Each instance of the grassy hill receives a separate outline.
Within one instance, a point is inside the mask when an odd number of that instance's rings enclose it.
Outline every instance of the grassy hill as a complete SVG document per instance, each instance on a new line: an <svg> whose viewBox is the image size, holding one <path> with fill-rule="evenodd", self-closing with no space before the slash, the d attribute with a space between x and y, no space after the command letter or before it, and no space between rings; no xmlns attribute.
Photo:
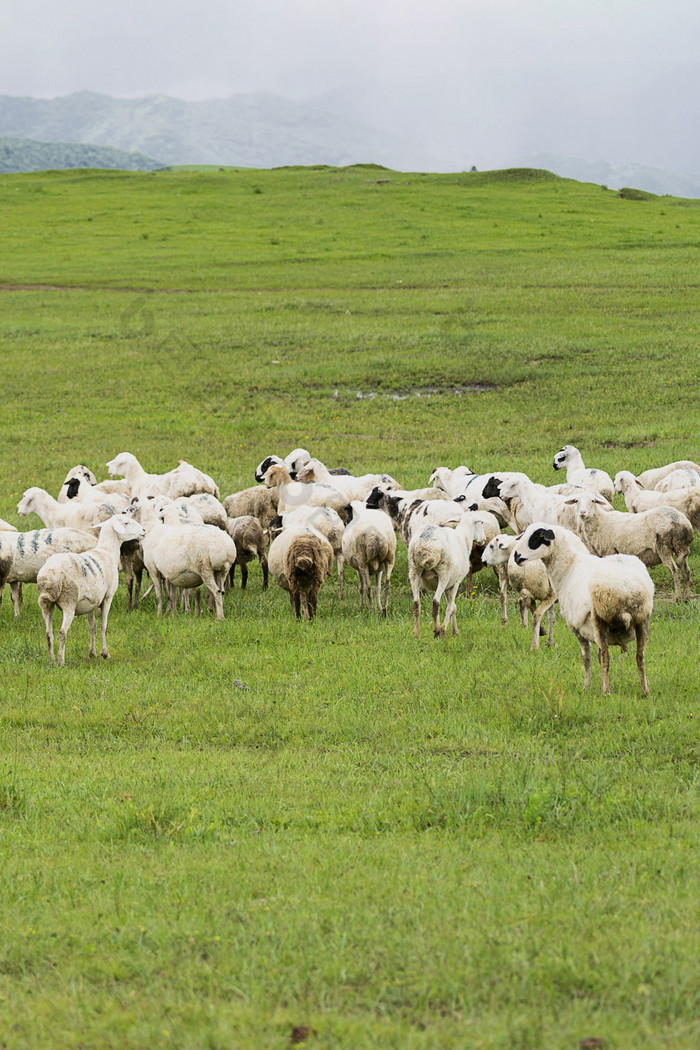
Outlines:
<svg viewBox="0 0 700 1050"><path fill-rule="evenodd" d="M68 635L66 669L50 671L35 587L26 586L23 614L15 623L7 595L0 611L1 857L0 1032L13 1047L285 1047L305 1037L309 1046L369 1048L695 1048L700 1037L697 887L700 547L691 550L693 602L677 606L665 568L651 570L658 591L646 660L651 694L642 701L632 653L611 656L611 696L600 697L598 667L585 694L579 646L558 616L553 647L531 654L515 608L501 626L495 577L482 571L458 602L459 636L433 641L424 609L423 636L414 640L405 551L399 551L387 621L360 614L352 569L341 603L334 575L322 588L316 622L294 623L286 595L252 568L248 589L227 594L225 623L182 615L157 620L151 597L129 616L120 591L109 620L110 662L87 663L87 624L78 617ZM525 470L537 481L553 483L552 455L566 442L611 474L698 456L697 256L700 207L696 201L608 191L534 170L442 175L321 166L313 169L38 173L0 177L0 321L5 409L0 418L0 517L28 529L14 508L29 484L57 492L70 466L84 462L103 477L106 461L125 448L156 472L184 458L216 477L223 495L250 484L260 459L302 445L333 466L388 471L408 486L425 484L435 465Z"/></svg>

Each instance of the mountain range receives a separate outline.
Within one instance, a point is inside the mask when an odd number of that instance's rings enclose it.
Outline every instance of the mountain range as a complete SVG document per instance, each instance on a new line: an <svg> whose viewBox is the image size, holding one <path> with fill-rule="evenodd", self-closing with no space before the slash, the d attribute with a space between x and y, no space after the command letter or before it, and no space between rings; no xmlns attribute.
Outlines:
<svg viewBox="0 0 700 1050"><path fill-rule="evenodd" d="M328 95L303 103L267 93L239 95L225 99L191 102L159 94L127 100L87 91L53 99L0 96L0 171L30 171L66 167L113 167L148 170L161 166L207 164L265 168L288 165L375 163L403 171L453 171L469 169L476 159L459 140L428 142L419 134L394 134L371 125L364 119L370 99L353 98ZM660 194L700 198L700 176L679 174L645 164L585 159L551 152L523 154L506 158L501 166L539 166L565 177L602 184L614 189L629 186Z"/></svg>

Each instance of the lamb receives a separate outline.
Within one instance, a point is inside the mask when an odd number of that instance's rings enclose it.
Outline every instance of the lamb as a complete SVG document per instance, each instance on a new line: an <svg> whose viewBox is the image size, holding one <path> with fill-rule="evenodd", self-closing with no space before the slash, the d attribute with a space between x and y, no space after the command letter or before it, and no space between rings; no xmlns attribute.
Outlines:
<svg viewBox="0 0 700 1050"><path fill-rule="evenodd" d="M217 621L224 621L223 603L224 585L236 556L235 544L228 533L214 526L203 524L177 524L180 509L176 504L162 507L161 515L168 523L157 524L150 528L142 543L144 563L153 582L157 603L158 617L163 615L162 580L170 587L169 607L174 614L176 597L174 588L197 588L204 583L215 606Z"/></svg>
<svg viewBox="0 0 700 1050"><path fill-rule="evenodd" d="M228 518L235 518L245 516L253 516L259 520L263 529L267 529L278 513L279 495L277 488L262 484L250 487L228 496L224 499L222 504Z"/></svg>
<svg viewBox="0 0 700 1050"><path fill-rule="evenodd" d="M567 482L581 486L593 492L597 492L612 504L614 497L614 488L612 479L605 471L595 468L586 468L580 452L574 445L566 445L554 456L553 465L555 470L566 469Z"/></svg>
<svg viewBox="0 0 700 1050"><path fill-rule="evenodd" d="M700 474L700 466L692 461L685 460L681 461L675 461L662 467L650 469L639 474L636 479L640 486L645 489L654 489L661 480L671 473L678 469L688 469Z"/></svg>
<svg viewBox="0 0 700 1050"><path fill-rule="evenodd" d="M344 597L344 558L342 544L345 525L343 520L337 512L330 507L306 506L300 506L291 511L286 511L273 520L270 526L270 532L274 534L289 527L306 525L315 529L328 539L332 547L337 566L338 576L339 596L342 601ZM345 507L344 516L348 515L350 507Z"/></svg>
<svg viewBox="0 0 700 1050"><path fill-rule="evenodd" d="M600 557L617 553L637 556L648 568L662 564L670 570L673 580L675 598L688 600L690 596L690 574L688 557L693 536L693 527L683 513L669 506L661 506L635 514L604 510L593 493L584 493L570 499L577 507L579 518L579 533L590 551Z"/></svg>
<svg viewBox="0 0 700 1050"><path fill-rule="evenodd" d="M0 534L0 601L5 583L10 583L15 617L20 617L22 602L22 584L36 582L38 572L52 555L58 553L81 553L94 548L97 542L97 536L93 533L70 528L59 528ZM2 563L6 563L4 571Z"/></svg>
<svg viewBox="0 0 700 1050"><path fill-rule="evenodd" d="M81 501L102 501L107 496L111 497L117 493L125 493L126 487L124 480L108 480L98 483L93 472L83 465L78 465L70 470L56 498L59 503L67 503L74 499Z"/></svg>
<svg viewBox="0 0 700 1050"><path fill-rule="evenodd" d="M366 500L366 508L375 510L379 509L388 514L392 521L394 527L408 547L413 531L430 523L438 525L454 527L464 514L464 507L451 500L423 500L410 497L401 492L395 495L377 486Z"/></svg>
<svg viewBox="0 0 700 1050"><path fill-rule="evenodd" d="M396 536L391 522L386 513L379 510L368 509L360 499L350 503L349 521L342 537L342 551L344 558L358 573L360 594L360 611L364 606L364 599L367 594L369 612L373 610L372 577L375 576L375 587L377 610L387 617L390 582L395 560L396 546ZM383 574L384 578L383 602L380 594Z"/></svg>
<svg viewBox="0 0 700 1050"><path fill-rule="evenodd" d="M128 511L113 516L101 525L96 546L86 553L58 553L50 556L37 574L38 601L46 626L46 634L51 666L55 661L54 650L53 617L54 608L58 605L63 614L59 637L58 665L65 666L65 648L67 632L75 615L87 614L90 633L89 657L96 657L96 633L95 610L100 608L101 626L101 654L104 659L109 658L106 636L109 613L119 578L119 559L121 543L144 535L144 528Z"/></svg>
<svg viewBox="0 0 700 1050"><path fill-rule="evenodd" d="M590 642L595 642L599 650L603 694L609 693L609 645L625 646L636 637L636 657L643 697L648 694L645 661L645 653L654 598L654 585L645 566L636 556L618 554L600 558L590 553L578 536L561 526L551 526L543 522L534 522L516 540L513 556L519 566L539 559L543 560L559 603L561 613L580 644L584 667L584 689L590 684L591 666Z"/></svg>
<svg viewBox="0 0 700 1050"><path fill-rule="evenodd" d="M351 475L332 475L328 470L319 460L312 458L296 472L297 480L304 483L322 482L333 486L346 495L348 503L354 500L365 500L374 487L378 485L384 485L394 489L400 489L399 484L389 474L366 474L358 477Z"/></svg>
<svg viewBox="0 0 700 1050"><path fill-rule="evenodd" d="M673 471L660 480L654 487L654 491L660 491L665 492L681 488L700 486L700 475L697 471L690 469L678 469Z"/></svg>
<svg viewBox="0 0 700 1050"><path fill-rule="evenodd" d="M528 562L521 566L516 563L512 555L517 537L500 534L488 543L482 556L484 564L505 570L499 578L502 622L507 625L507 589L509 584L518 594L521 626L527 627L529 610L532 614L532 634L531 651L538 650L540 635L543 631L542 620L546 611L548 618L547 646L552 644L555 618L554 605L556 597L546 570L541 560Z"/></svg>
<svg viewBox="0 0 700 1050"><path fill-rule="evenodd" d="M318 592L326 577L330 574L333 562L333 552L329 541L314 529L295 529L285 554L284 571L289 587L290 597L297 619L301 618L301 610L303 606L304 618L308 621L312 620L316 613Z"/></svg>
<svg viewBox="0 0 700 1050"><path fill-rule="evenodd" d="M114 501L108 497L101 503L75 503L60 504L45 490L38 487L31 487L24 492L22 500L18 504L17 511L20 516L26 516L34 512L41 518L47 528L52 529L65 527L79 529L84 531L125 510L121 500Z"/></svg>
<svg viewBox="0 0 700 1050"><path fill-rule="evenodd" d="M700 536L700 489L693 487L672 490L668 492L661 492L643 489L632 473L628 471L619 471L615 478L615 490L624 494L625 503L628 511L634 514L660 506L674 507L687 517Z"/></svg>
<svg viewBox="0 0 700 1050"><path fill-rule="evenodd" d="M239 565L241 570L241 590L246 589L248 577L248 563L257 557L261 565L263 576L263 589L268 588L269 574L267 556L267 545L264 530L259 520L251 515L227 519L226 530L233 540L236 548L236 557L229 574L229 582L233 587L236 566Z"/></svg>
<svg viewBox="0 0 700 1050"><path fill-rule="evenodd" d="M420 638L420 590L434 590L432 606L434 637L444 636L449 621L454 635L459 634L456 619L456 597L459 586L469 571L471 543L484 541L483 525L479 522L461 524L459 529L430 524L416 531L410 540L408 547L409 580L413 596L414 624L414 638ZM440 624L440 602L444 592L447 599L444 621Z"/></svg>
<svg viewBox="0 0 700 1050"><path fill-rule="evenodd" d="M125 477L130 494L145 497L149 495L165 495L174 499L200 492L208 492L219 499L219 489L213 479L185 461L180 459L177 467L164 474L148 474L133 454L126 452L122 452L106 464L111 476L120 475Z"/></svg>

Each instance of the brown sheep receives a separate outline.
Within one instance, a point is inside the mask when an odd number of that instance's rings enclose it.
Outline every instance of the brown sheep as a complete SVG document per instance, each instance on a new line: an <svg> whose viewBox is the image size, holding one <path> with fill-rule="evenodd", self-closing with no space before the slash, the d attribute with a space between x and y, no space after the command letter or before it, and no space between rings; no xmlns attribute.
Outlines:
<svg viewBox="0 0 700 1050"><path fill-rule="evenodd" d="M299 530L293 537L287 549L285 560L285 575L289 585L290 599L297 618L301 618L302 605L306 621L312 620L316 612L318 592L326 577L330 574L334 561L333 550L329 541L314 530Z"/></svg>

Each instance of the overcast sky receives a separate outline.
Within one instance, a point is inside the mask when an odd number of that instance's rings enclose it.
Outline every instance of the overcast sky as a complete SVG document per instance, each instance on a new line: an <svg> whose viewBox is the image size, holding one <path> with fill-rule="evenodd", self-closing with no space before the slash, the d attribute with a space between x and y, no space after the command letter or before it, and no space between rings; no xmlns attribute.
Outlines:
<svg viewBox="0 0 700 1050"><path fill-rule="evenodd" d="M346 113L425 142L469 142L480 167L523 152L550 151L679 167L685 156L672 140L682 132L697 137L697 107L700 43L700 2L694 0L402 0L148 0L4 0L0 17L0 94L54 97L85 89L129 98L158 92L196 101L265 90L300 101L320 97Z"/></svg>

